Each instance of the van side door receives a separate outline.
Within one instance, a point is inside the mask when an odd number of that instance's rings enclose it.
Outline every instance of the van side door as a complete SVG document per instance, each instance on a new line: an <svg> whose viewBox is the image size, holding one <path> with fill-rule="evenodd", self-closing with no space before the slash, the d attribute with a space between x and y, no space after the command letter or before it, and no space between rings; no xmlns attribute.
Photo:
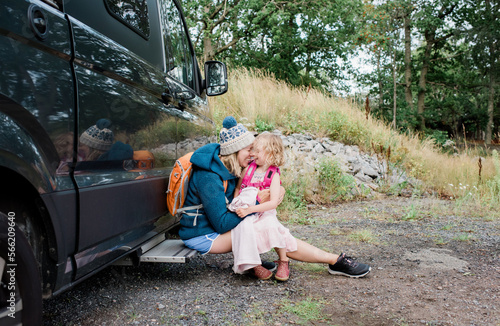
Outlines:
<svg viewBox="0 0 500 326"><path fill-rule="evenodd" d="M166 229L175 223L172 216L167 214L165 199L166 179L177 155L176 151L178 110L164 103L162 96L168 86L164 73L164 61L160 23L155 0L120 1L116 0L71 0L64 5L69 16L74 42L74 66L77 94L77 128L79 140L76 166L73 175L78 188L79 212L78 252L75 256L78 278L87 274ZM139 166L134 156L140 151L154 154L153 165Z"/></svg>

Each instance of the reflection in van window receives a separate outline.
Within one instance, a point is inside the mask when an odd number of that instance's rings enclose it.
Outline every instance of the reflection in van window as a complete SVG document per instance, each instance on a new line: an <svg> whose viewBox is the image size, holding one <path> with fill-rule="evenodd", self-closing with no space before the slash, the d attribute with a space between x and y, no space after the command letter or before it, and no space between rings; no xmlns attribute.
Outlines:
<svg viewBox="0 0 500 326"><path fill-rule="evenodd" d="M172 0L165 0L160 3L160 17L162 21L162 26L168 30L163 30L163 35L165 48L166 64L166 72L173 78L194 89L193 62L193 55L191 50L187 32L186 31L178 9Z"/></svg>
<svg viewBox="0 0 500 326"><path fill-rule="evenodd" d="M145 37L148 38L150 34L150 28L149 21L147 4L147 0L104 0L108 8L114 16L140 34Z"/></svg>

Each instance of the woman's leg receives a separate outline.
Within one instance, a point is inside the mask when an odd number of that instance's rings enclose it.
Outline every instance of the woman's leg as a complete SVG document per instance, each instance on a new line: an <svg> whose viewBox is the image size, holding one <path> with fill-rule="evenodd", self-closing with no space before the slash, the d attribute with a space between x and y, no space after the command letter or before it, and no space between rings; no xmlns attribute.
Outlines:
<svg viewBox="0 0 500 326"><path fill-rule="evenodd" d="M225 233L220 235L215 239L209 252L211 254L215 254L228 253L232 251L232 246L231 231L229 231Z"/></svg>
<svg viewBox="0 0 500 326"><path fill-rule="evenodd" d="M325 251L311 245L299 239L296 239L297 243L297 250L293 252L288 252L287 256L295 260L312 263L327 263L332 265L336 263L339 256L335 254L329 253Z"/></svg>

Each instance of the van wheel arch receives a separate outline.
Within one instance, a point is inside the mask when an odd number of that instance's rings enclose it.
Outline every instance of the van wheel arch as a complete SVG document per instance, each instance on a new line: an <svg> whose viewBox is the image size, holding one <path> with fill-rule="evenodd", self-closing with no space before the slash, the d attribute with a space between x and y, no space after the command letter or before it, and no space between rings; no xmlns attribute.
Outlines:
<svg viewBox="0 0 500 326"><path fill-rule="evenodd" d="M56 252L49 253L49 248L55 248L54 243L53 231L50 225L50 219L44 213L46 209L38 193L28 181L14 172L8 173L4 173L6 169L0 169L0 174L6 181L5 186L16 185L15 189L8 189L4 188L0 189L0 214L8 215L12 211L15 215L15 222L18 228L23 234L32 251L36 261L41 281L41 286L45 297L50 297L54 283L53 279L55 276L54 261L51 256L56 256Z"/></svg>

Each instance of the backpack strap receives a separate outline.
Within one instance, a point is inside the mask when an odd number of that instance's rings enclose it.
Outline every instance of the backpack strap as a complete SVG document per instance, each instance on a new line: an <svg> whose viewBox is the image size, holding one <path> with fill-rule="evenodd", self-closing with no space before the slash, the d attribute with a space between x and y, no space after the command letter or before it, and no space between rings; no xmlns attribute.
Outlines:
<svg viewBox="0 0 500 326"><path fill-rule="evenodd" d="M274 166L270 166L266 172L264 179L262 183L263 187L268 188L270 187L273 175L276 173L280 174L280 171L278 167ZM281 181L280 182L281 184Z"/></svg>
<svg viewBox="0 0 500 326"><path fill-rule="evenodd" d="M200 215L199 212L200 209L203 208L203 204L199 204L199 205L190 206L188 207L184 207L177 209L177 214L181 215L184 214L188 216L194 217L193 224L193 226L196 226L197 222L197 217ZM223 180L224 192L224 194L227 190L228 186L228 180ZM226 205L226 206L229 205L229 201L225 195ZM196 212L186 212L189 210L196 210Z"/></svg>
<svg viewBox="0 0 500 326"><path fill-rule="evenodd" d="M256 163L253 160L249 165L246 173L242 180L242 185L246 185L250 184L252 178L257 167Z"/></svg>

